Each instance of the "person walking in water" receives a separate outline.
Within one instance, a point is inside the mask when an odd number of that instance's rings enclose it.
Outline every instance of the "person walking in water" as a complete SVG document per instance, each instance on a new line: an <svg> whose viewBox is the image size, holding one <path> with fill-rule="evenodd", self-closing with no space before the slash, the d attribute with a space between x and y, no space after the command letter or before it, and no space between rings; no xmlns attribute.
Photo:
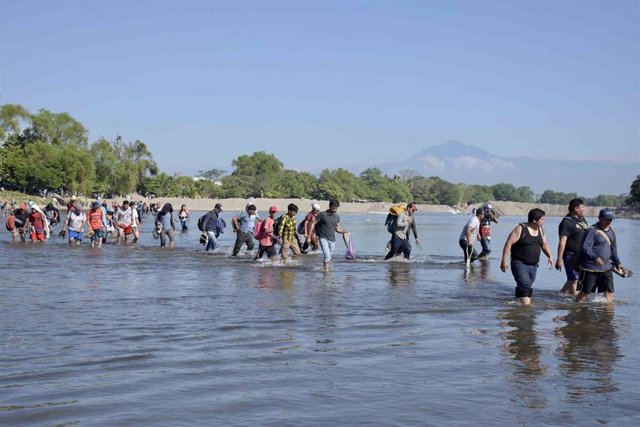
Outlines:
<svg viewBox="0 0 640 427"><path fill-rule="evenodd" d="M223 207L221 203L216 203L213 209L205 214L202 219L203 223L203 231L206 235L206 241L205 252L211 250L215 250L218 246L217 238L219 237L218 230L218 220L221 219L220 215L223 211Z"/></svg>
<svg viewBox="0 0 640 427"><path fill-rule="evenodd" d="M163 249L166 245L166 240L169 239L169 250L174 248L175 233L176 234L174 218L173 217L173 209L171 203L166 203L163 207L159 212L156 218L156 226L160 226L160 231L159 235L160 239L160 245Z"/></svg>
<svg viewBox="0 0 640 427"><path fill-rule="evenodd" d="M184 231L183 232L188 230L188 224L187 226L190 217L189 210L187 209L185 204L183 204L180 209L178 216L181 226L181 231Z"/></svg>
<svg viewBox="0 0 640 427"><path fill-rule="evenodd" d="M278 232L278 242L281 246L281 257L283 262L286 263L289 249L293 252L292 260L296 260L300 256L301 252L296 239L296 231L297 227L296 222L296 217L298 210L298 206L293 203L289 204L287 213L280 222Z"/></svg>
<svg viewBox="0 0 640 427"><path fill-rule="evenodd" d="M574 198L569 203L568 212L560 223L558 228L559 236L559 241L555 268L560 272L565 267L566 281L561 290L562 293L568 293L573 296L577 295L578 273L574 269L574 256L579 251L583 236L588 228L588 225L583 215L585 209L583 200L579 198Z"/></svg>
<svg viewBox="0 0 640 427"><path fill-rule="evenodd" d="M314 220L320 212L320 207L318 203L313 203L311 211L308 213L302 223L303 228L305 237L305 241L301 249L304 254L311 247L311 251L317 251L319 247L318 239L314 229L311 226Z"/></svg>
<svg viewBox="0 0 640 427"><path fill-rule="evenodd" d="M232 254L233 256L237 256L242 246L246 245L247 251L252 251L254 247L255 243L254 244L253 230L255 222L258 218L256 213L258 208L253 204L249 204L246 208L240 215L233 217L232 221L233 223L233 227L237 234L235 243Z"/></svg>
<svg viewBox="0 0 640 427"><path fill-rule="evenodd" d="M266 253L269 260L274 262L277 254L274 242L274 217L278 210L276 206L271 206L269 209L269 215L263 222L261 226L261 234L255 237L259 239L259 248L257 254L253 259L257 261Z"/></svg>
<svg viewBox="0 0 640 427"><path fill-rule="evenodd" d="M474 244L478 237L481 222L484 218L484 211L481 209L476 209L473 217L468 220L459 237L459 245L462 249L464 254L464 260L467 267L471 265L469 264L477 259L478 255L474 248Z"/></svg>
<svg viewBox="0 0 640 427"><path fill-rule="evenodd" d="M393 231L390 248L384 259L388 260L399 254L403 254L405 259L410 259L411 247L409 240L409 233L413 225L413 217L411 214L411 204L409 204L406 211L400 213L395 217L393 219Z"/></svg>
<svg viewBox="0 0 640 427"><path fill-rule="evenodd" d="M535 282L541 250L548 258L549 268L553 268L553 257L545 236L543 229L545 212L535 207L528 214L527 222L518 224L509 235L503 249L502 261L500 268L505 273L510 265L513 276L516 282L515 297L524 305L529 305L531 301L533 283Z"/></svg>
<svg viewBox="0 0 640 427"><path fill-rule="evenodd" d="M324 256L323 263L324 270L329 270L333 252L335 248L335 233L345 234L349 233L340 226L340 218L337 213L340 203L336 200L330 200L328 210L320 213L314 220L312 225L318 237L320 246Z"/></svg>
<svg viewBox="0 0 640 427"><path fill-rule="evenodd" d="M489 203L485 203L481 208L484 212L484 216L481 222L479 232L482 249L481 253L477 256L479 260L483 260L487 259L492 250L491 249L491 222L498 223L498 216L497 214Z"/></svg>
<svg viewBox="0 0 640 427"><path fill-rule="evenodd" d="M579 265L580 272L579 281L581 288L576 297L577 302L584 301L591 292L603 293L607 303L612 303L614 299L614 284L612 270L615 266L618 270L623 270L617 251L617 239L611 224L614 219L614 214L611 209L606 208L599 211L598 222L587 229L583 239Z"/></svg>

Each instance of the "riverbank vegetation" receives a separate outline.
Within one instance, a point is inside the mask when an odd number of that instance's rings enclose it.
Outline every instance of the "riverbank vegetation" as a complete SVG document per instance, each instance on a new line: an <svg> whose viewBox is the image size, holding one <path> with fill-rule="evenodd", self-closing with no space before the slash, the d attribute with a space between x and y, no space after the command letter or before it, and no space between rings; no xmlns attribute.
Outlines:
<svg viewBox="0 0 640 427"><path fill-rule="evenodd" d="M146 196L203 198L242 198L253 197L317 199L322 200L401 202L412 200L419 203L454 206L477 203L489 200L565 204L578 194L547 190L538 198L529 186L517 187L509 183L498 183L494 185L478 185L448 182L436 176L425 177L412 170L404 170L391 177L384 174L377 168L368 168L358 175L342 168L323 170L319 175L287 169L274 155L262 151L241 155L232 161L230 172L219 169L200 171L197 177L167 174L159 169L148 146L140 140L125 141L120 135L111 140L102 138L90 143L88 139L88 131L82 124L67 113L55 113L42 108L34 113L17 104L5 104L0 107L0 176L3 188L38 195L50 190L62 194L81 194L89 196L117 196L137 192ZM640 175L632 185L630 195L600 195L594 198L585 198L589 205L620 207L626 205L640 207Z"/></svg>

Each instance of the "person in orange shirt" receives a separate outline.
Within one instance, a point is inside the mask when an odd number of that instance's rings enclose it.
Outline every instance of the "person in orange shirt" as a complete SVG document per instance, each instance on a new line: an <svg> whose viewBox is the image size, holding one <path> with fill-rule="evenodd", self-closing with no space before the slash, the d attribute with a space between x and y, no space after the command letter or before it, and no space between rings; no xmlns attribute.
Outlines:
<svg viewBox="0 0 640 427"><path fill-rule="evenodd" d="M90 211L87 213L87 217L89 228L92 232L91 237L91 247L94 248L95 247L100 248L102 244L104 238L106 234L104 223L104 212L101 207L100 203L98 201L94 201L91 205Z"/></svg>

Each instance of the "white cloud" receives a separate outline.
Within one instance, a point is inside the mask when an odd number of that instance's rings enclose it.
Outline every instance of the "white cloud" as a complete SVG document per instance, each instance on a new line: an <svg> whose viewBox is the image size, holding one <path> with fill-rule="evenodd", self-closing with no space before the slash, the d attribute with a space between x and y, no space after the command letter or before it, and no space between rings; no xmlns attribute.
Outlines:
<svg viewBox="0 0 640 427"><path fill-rule="evenodd" d="M515 165L511 162L493 158L489 161L473 157L463 156L450 160L453 164L454 169L459 170L480 170L484 172L492 172L498 170L511 169L515 169Z"/></svg>
<svg viewBox="0 0 640 427"><path fill-rule="evenodd" d="M446 165L444 161L437 158L433 156L425 156L418 159L421 164L428 170L446 170Z"/></svg>

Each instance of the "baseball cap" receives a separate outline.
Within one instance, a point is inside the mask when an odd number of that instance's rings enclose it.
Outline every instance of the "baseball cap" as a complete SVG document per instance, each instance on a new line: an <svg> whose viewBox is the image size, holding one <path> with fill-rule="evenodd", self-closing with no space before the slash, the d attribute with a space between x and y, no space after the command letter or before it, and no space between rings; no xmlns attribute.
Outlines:
<svg viewBox="0 0 640 427"><path fill-rule="evenodd" d="M320 207L318 203L314 203L311 205L313 210L320 210Z"/></svg>
<svg viewBox="0 0 640 427"><path fill-rule="evenodd" d="M276 206L274 205L269 208L269 213L276 213L278 210Z"/></svg>
<svg viewBox="0 0 640 427"><path fill-rule="evenodd" d="M601 219L612 220L614 219L614 215L613 211L609 208L605 208L601 210L600 210L598 218Z"/></svg>

